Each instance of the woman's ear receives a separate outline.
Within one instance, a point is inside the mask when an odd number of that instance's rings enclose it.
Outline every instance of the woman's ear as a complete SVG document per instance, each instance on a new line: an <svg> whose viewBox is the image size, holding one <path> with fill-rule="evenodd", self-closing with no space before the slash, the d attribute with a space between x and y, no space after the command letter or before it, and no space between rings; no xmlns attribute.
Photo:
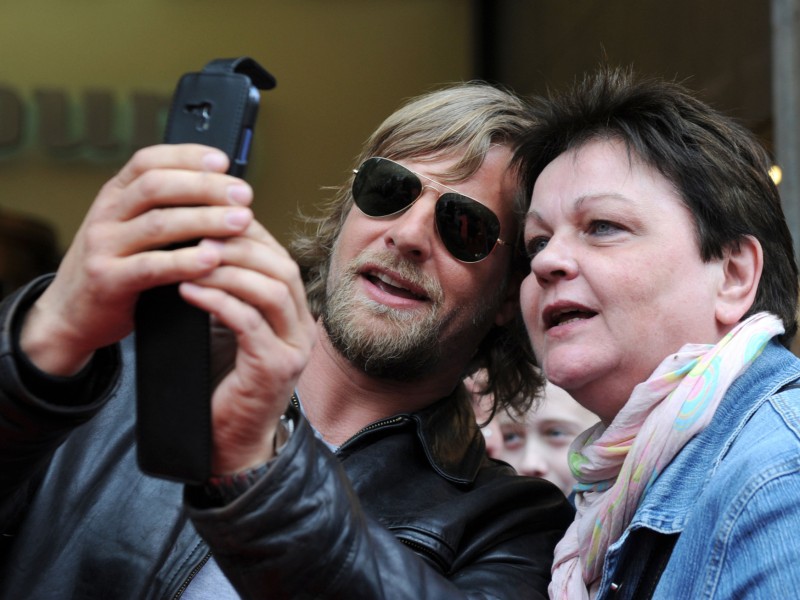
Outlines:
<svg viewBox="0 0 800 600"><path fill-rule="evenodd" d="M717 295L716 318L721 324L730 326L738 323L754 303L763 267L763 251L760 243L755 237L748 235L739 240L725 249L722 261L722 281Z"/></svg>

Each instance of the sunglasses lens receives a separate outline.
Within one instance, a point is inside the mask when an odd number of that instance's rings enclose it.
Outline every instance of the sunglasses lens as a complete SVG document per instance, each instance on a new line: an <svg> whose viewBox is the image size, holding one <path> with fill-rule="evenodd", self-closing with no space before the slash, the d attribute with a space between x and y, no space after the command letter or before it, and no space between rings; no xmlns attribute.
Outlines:
<svg viewBox="0 0 800 600"><path fill-rule="evenodd" d="M495 246L499 237L500 229L499 219L489 208L467 197L453 193L448 193L441 196L436 206L436 224L440 236L445 246L452 255L463 262L477 262L487 257Z"/></svg>
<svg viewBox="0 0 800 600"><path fill-rule="evenodd" d="M353 182L352 191L355 203L362 212L369 216L376 217L387 216L400 212L413 203L420 195L422 191L422 184L416 175L404 167L391 161L376 157L365 161L359 168Z"/></svg>

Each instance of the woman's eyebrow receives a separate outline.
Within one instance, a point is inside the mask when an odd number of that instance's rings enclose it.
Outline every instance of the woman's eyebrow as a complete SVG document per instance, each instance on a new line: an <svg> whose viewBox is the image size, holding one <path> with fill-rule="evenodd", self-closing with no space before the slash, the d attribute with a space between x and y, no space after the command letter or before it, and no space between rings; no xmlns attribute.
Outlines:
<svg viewBox="0 0 800 600"><path fill-rule="evenodd" d="M617 192L600 192L580 196L575 199L572 204L572 211L577 212L581 211L587 203L604 200L620 201L629 204L633 202L630 198ZM544 223L545 219L539 211L532 207L530 207L526 215L526 222L531 221L540 224Z"/></svg>

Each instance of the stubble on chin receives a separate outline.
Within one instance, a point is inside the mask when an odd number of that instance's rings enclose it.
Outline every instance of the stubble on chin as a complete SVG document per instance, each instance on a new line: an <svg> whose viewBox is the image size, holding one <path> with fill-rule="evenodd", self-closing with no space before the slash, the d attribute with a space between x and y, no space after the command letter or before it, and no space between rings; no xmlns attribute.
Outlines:
<svg viewBox="0 0 800 600"><path fill-rule="evenodd" d="M443 292L438 282L422 273L416 265L390 252L370 252L361 255L337 272L332 268L329 275L327 301L322 313L322 322L333 345L344 357L372 376L403 381L415 379L432 371L439 362L441 353L438 341L442 322L440 314L443 306ZM426 306L413 310L401 310L367 299L357 293L359 272L365 264L379 265L398 274L404 279L425 290L428 298Z"/></svg>

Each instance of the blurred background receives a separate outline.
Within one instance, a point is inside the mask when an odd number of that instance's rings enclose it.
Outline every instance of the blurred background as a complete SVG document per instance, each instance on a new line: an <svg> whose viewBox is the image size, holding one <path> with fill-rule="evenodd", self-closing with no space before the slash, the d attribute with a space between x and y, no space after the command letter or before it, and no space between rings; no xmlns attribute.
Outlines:
<svg viewBox="0 0 800 600"><path fill-rule="evenodd" d="M256 214L281 241L289 239L298 205L309 211L327 196L324 188L347 179L353 158L369 133L405 99L449 82L480 78L505 85L526 96L561 87L603 61L681 80L720 110L737 118L759 136L785 171L781 188L796 238L796 130L797 0L572 0L183 0L7 0L0 5L0 221L19 232L11 246L29 244L48 259L64 250L101 185L120 167L136 148L160 141L169 99L181 74L199 70L212 58L249 55L277 76L278 88L264 93L248 178L256 189ZM11 252L0 243L1 267Z"/></svg>

